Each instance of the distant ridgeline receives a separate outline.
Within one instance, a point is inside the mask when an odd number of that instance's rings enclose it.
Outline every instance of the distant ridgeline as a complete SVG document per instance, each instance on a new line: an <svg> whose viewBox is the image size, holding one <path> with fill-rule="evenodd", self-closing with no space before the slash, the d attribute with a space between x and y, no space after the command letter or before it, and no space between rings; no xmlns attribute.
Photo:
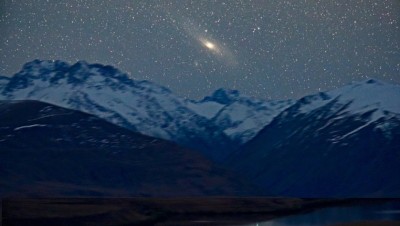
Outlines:
<svg viewBox="0 0 400 226"><path fill-rule="evenodd" d="M320 197L334 196L347 197L387 197L400 196L400 149L400 86L373 80L353 83L338 89L304 97L298 100L268 101L241 95L238 91L220 89L199 101L190 100L178 97L166 88L148 81L136 81L113 67L87 63L83 61L70 65L61 61L43 61L35 60L24 65L21 71L10 77L0 77L0 100L36 100L65 108L90 114L98 120L103 119L128 131L174 142L184 147L196 150L212 160L223 168L227 168L261 188L261 194L283 196ZM6 127L4 118L2 120L0 145L20 149L19 140L24 132L34 130L53 131L43 123L21 121L16 128ZM60 142L66 142L65 136L75 149L86 148L88 140L71 136L67 132L60 137L54 137L52 141L40 141L55 146ZM92 145L108 147L110 141L104 137L100 139L94 138ZM25 113L24 104L13 110L17 115ZM4 102L2 115L11 104ZM97 132L77 123L85 131ZM115 140L115 144L125 145L121 140ZM30 145L36 142L30 140Z"/></svg>

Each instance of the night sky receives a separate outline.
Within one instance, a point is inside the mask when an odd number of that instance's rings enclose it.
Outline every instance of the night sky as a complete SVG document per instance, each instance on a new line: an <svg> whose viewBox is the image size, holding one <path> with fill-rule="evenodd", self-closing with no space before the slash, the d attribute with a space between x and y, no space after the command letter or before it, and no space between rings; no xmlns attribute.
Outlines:
<svg viewBox="0 0 400 226"><path fill-rule="evenodd" d="M400 84L400 0L245 0L241 1L227 0L79 0L0 0L0 75L11 75L17 72L25 62L37 59L64 60L71 63L82 60L92 63L110 64L130 74L132 78L140 80L146 79L168 87L178 95L198 99L221 87L240 90L243 94L270 99L295 98L344 85L350 82L373 78Z"/></svg>

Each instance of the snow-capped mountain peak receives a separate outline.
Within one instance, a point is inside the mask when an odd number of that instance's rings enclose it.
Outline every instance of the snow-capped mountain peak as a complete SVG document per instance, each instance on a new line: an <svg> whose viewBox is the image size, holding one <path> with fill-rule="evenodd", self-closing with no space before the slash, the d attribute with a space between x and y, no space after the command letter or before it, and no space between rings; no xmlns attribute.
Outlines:
<svg viewBox="0 0 400 226"><path fill-rule="evenodd" d="M383 116L383 112L390 112L400 114L400 103L398 98L400 97L400 86L398 85L386 83L375 79L370 79L360 82L355 82L340 88L326 92L308 96L300 99L301 105L298 112L305 114L322 107L334 100L337 104L342 106L347 105L342 111L351 114L360 114L371 111L375 111L371 118L373 121Z"/></svg>
<svg viewBox="0 0 400 226"><path fill-rule="evenodd" d="M239 144L243 144L252 138L266 125L273 120L274 117L291 105L294 102L290 100L280 101L268 101L255 98L240 94L238 90L218 89L210 96L205 97L202 101L188 101L189 108L198 114L212 120L213 124L218 125L229 138Z"/></svg>
<svg viewBox="0 0 400 226"><path fill-rule="evenodd" d="M373 108L378 108L381 110L387 111L395 113L400 113L400 103L398 98L400 95L400 86L387 83L373 79L371 79L364 81L360 82L356 82L342 88L328 92L328 95L340 99L340 101L347 102L351 101L352 102L348 109L349 111L366 110Z"/></svg>

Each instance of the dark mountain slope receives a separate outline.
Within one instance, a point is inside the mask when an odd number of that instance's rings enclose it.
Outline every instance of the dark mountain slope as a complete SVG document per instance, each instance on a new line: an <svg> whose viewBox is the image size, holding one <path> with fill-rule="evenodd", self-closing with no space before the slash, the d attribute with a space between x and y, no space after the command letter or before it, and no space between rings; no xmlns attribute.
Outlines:
<svg viewBox="0 0 400 226"><path fill-rule="evenodd" d="M400 197L400 116L399 112L400 104L400 87L371 80L365 82L353 84L338 90L306 97L300 100L277 117L267 126L251 141L231 158L228 165L240 173L250 178L273 195L286 196L311 197Z"/></svg>
<svg viewBox="0 0 400 226"><path fill-rule="evenodd" d="M26 196L74 196L78 195L91 196L172 196L239 195L254 194L254 189L239 180L233 175L220 168L216 167L209 161L196 152L182 148L170 142L138 134L112 124L89 114L67 109L36 101L0 101L0 195L5 196L9 195Z"/></svg>

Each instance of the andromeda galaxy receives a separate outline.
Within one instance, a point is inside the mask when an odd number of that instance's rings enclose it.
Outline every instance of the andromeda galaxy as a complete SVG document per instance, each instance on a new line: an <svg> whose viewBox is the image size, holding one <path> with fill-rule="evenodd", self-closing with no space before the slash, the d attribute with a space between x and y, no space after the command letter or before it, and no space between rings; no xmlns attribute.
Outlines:
<svg viewBox="0 0 400 226"><path fill-rule="evenodd" d="M235 56L226 43L219 41L217 37L212 34L208 29L201 29L200 24L193 20L189 18L180 16L174 16L170 15L171 22L172 20L176 26L176 28L184 33L186 37L188 37L191 39L201 47L203 47L199 50L206 50L209 56L219 61L223 64L230 67L234 67L238 65L238 61L237 56Z"/></svg>
<svg viewBox="0 0 400 226"><path fill-rule="evenodd" d="M209 40L205 38L200 38L198 39L201 44L208 50L212 53L221 55L221 51L218 45L214 43L215 42Z"/></svg>

